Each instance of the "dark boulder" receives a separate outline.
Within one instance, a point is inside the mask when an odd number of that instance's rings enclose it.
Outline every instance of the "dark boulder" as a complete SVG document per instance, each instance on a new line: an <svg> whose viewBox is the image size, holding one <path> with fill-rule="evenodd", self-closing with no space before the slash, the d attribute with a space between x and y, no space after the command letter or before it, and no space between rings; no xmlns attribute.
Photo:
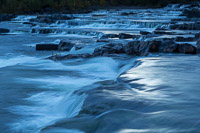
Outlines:
<svg viewBox="0 0 200 133"><path fill-rule="evenodd" d="M149 41L150 49L149 47L149 52L159 52L160 46L162 45L162 41L151 41L150 43Z"/></svg>
<svg viewBox="0 0 200 133"><path fill-rule="evenodd" d="M75 44L68 42L64 41L60 41L59 45L58 46L58 50L63 51L69 51L73 48Z"/></svg>
<svg viewBox="0 0 200 133"><path fill-rule="evenodd" d="M32 33L46 34L55 33L57 31L54 29L32 29Z"/></svg>
<svg viewBox="0 0 200 133"><path fill-rule="evenodd" d="M155 29L154 34L164 35L162 34L169 35L174 35L175 33L171 31L161 30L156 30Z"/></svg>
<svg viewBox="0 0 200 133"><path fill-rule="evenodd" d="M200 54L200 40L198 40L196 46L197 44L197 54Z"/></svg>
<svg viewBox="0 0 200 133"><path fill-rule="evenodd" d="M116 34L105 34L103 35L102 35L100 39L105 39L114 38L118 38L120 36Z"/></svg>
<svg viewBox="0 0 200 133"><path fill-rule="evenodd" d="M3 33L9 33L11 31L8 29L0 28L0 34Z"/></svg>
<svg viewBox="0 0 200 133"><path fill-rule="evenodd" d="M39 51L47 51L58 50L58 45L56 44L36 44L36 50Z"/></svg>
<svg viewBox="0 0 200 133"><path fill-rule="evenodd" d="M134 15L138 13L132 12L124 12L119 15L125 16Z"/></svg>
<svg viewBox="0 0 200 133"><path fill-rule="evenodd" d="M16 17L16 16L12 14L0 14L0 22L3 21L12 21L10 20Z"/></svg>
<svg viewBox="0 0 200 133"><path fill-rule="evenodd" d="M123 44L107 44L101 47L96 48L93 53L94 56L102 56L108 54L119 54L124 53L124 49Z"/></svg>
<svg viewBox="0 0 200 133"><path fill-rule="evenodd" d="M182 16L186 16L188 18L200 18L200 10L197 8L193 8L191 9L185 9L181 15Z"/></svg>
<svg viewBox="0 0 200 133"><path fill-rule="evenodd" d="M151 32L145 31L140 31L141 36L142 35L146 35L151 34Z"/></svg>
<svg viewBox="0 0 200 133"><path fill-rule="evenodd" d="M109 40L99 39L95 42L109 42Z"/></svg>
<svg viewBox="0 0 200 133"><path fill-rule="evenodd" d="M195 39L198 39L196 40L200 39L200 33L196 33L195 35Z"/></svg>
<svg viewBox="0 0 200 133"><path fill-rule="evenodd" d="M47 58L45 59L56 60L63 60L72 59L83 58L87 58L94 57L90 54L70 54L63 56L55 55Z"/></svg>
<svg viewBox="0 0 200 133"><path fill-rule="evenodd" d="M197 48L190 44L179 44L179 45L178 49L179 53L190 54L196 54L197 52Z"/></svg>
<svg viewBox="0 0 200 133"><path fill-rule="evenodd" d="M191 37L176 37L176 41L179 42L190 42L195 41L195 38Z"/></svg>
<svg viewBox="0 0 200 133"><path fill-rule="evenodd" d="M129 39L133 38L133 35L124 33L120 33L119 35L119 39Z"/></svg>
<svg viewBox="0 0 200 133"><path fill-rule="evenodd" d="M140 56L144 56L148 55L149 47L150 47L148 42L142 41L132 41L130 42L126 45L124 46L124 50L126 54L128 54Z"/></svg>
<svg viewBox="0 0 200 133"><path fill-rule="evenodd" d="M167 40L163 41L159 48L159 52L168 53L178 53L178 44L175 43L175 41L170 40Z"/></svg>

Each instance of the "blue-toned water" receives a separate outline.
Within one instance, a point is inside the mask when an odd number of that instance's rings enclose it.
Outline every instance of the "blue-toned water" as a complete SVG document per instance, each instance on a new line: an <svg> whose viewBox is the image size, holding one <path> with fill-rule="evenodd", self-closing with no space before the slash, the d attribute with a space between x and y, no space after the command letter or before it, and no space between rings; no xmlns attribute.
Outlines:
<svg viewBox="0 0 200 133"><path fill-rule="evenodd" d="M69 54L92 53L95 48L105 44L105 42L96 42L103 34L111 34L126 33L138 35L140 30L152 31L159 26L163 26L167 27L172 18L182 18L180 8L170 7L162 9L139 9L105 10L97 11L87 14L74 14L75 20L70 20L58 22L50 24L38 23L34 27L22 23L37 17L35 16L19 16L10 22L0 22L0 28L7 28L12 31L5 35L0 35L0 119L0 125L1 133L66 133L86 132L105 133L109 133L113 132L120 133L200 133L199 101L200 87L199 83L200 75L199 63L200 59L199 56L189 55L151 55L152 57L139 58L134 56L122 55L115 57L98 57L86 59L75 59L60 61L52 61L45 58L55 54ZM70 52L46 51L35 51L35 45L39 43L57 43L63 39L85 47L77 51L73 48ZM55 32L48 34L31 33L32 29L46 29L55 29ZM122 40L114 38L108 41L112 43L127 43L130 39ZM126 16L120 15L125 12L136 12L136 14ZM180 33L185 32L189 32L184 36L190 36L189 31L179 31ZM92 109L85 113L82 109ZM102 17L93 17L96 15L105 15ZM169 35L166 37L174 37Z"/></svg>

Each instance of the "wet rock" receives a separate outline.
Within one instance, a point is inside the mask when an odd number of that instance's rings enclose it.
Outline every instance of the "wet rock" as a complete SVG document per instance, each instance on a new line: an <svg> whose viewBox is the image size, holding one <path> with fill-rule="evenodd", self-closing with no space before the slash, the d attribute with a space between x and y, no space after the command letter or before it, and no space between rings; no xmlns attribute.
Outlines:
<svg viewBox="0 0 200 133"><path fill-rule="evenodd" d="M98 38L97 42L109 42L109 40L99 39Z"/></svg>
<svg viewBox="0 0 200 133"><path fill-rule="evenodd" d="M3 33L9 33L11 31L9 29L1 28L0 29L0 34Z"/></svg>
<svg viewBox="0 0 200 133"><path fill-rule="evenodd" d="M32 33L46 34L55 33L57 31L54 29L32 29Z"/></svg>
<svg viewBox="0 0 200 133"><path fill-rule="evenodd" d="M34 26L38 25L37 24L29 22L23 22L23 24Z"/></svg>
<svg viewBox="0 0 200 133"><path fill-rule="evenodd" d="M179 42L191 42L196 40L192 37L176 37L176 41Z"/></svg>
<svg viewBox="0 0 200 133"><path fill-rule="evenodd" d="M188 23L178 24L174 24L170 25L170 29L177 30L200 30L200 23L198 22L191 22L193 23Z"/></svg>
<svg viewBox="0 0 200 133"><path fill-rule="evenodd" d="M64 41L60 41L59 45L58 46L58 50L63 51L69 51L73 48L75 44L68 42Z"/></svg>
<svg viewBox="0 0 200 133"><path fill-rule="evenodd" d="M182 16L186 16L188 18L200 18L200 10L197 8L193 8L191 9L185 9L181 15Z"/></svg>
<svg viewBox="0 0 200 133"><path fill-rule="evenodd" d="M145 31L140 31L141 36L142 35L146 35L151 34L151 32Z"/></svg>
<svg viewBox="0 0 200 133"><path fill-rule="evenodd" d="M59 60L63 60L72 59L83 58L87 58L94 57L90 54L69 54L64 56L56 55L52 56L45 59L56 60L54 61Z"/></svg>
<svg viewBox="0 0 200 133"><path fill-rule="evenodd" d="M80 45L75 45L75 49L76 51L81 49L84 48L85 45L82 45L78 44Z"/></svg>
<svg viewBox="0 0 200 133"><path fill-rule="evenodd" d="M162 43L159 48L159 52L168 53L178 53L178 44L175 43L175 41L170 40L166 40L163 42Z"/></svg>
<svg viewBox="0 0 200 133"><path fill-rule="evenodd" d="M94 14L91 16L96 17L106 17L106 14Z"/></svg>
<svg viewBox="0 0 200 133"><path fill-rule="evenodd" d="M126 54L128 54L140 56L144 56L148 55L148 53L149 47L150 47L148 42L140 41L132 41L130 42L126 45L124 46L124 50Z"/></svg>
<svg viewBox="0 0 200 133"><path fill-rule="evenodd" d="M124 12L119 15L125 16L134 15L138 13L132 12Z"/></svg>
<svg viewBox="0 0 200 133"><path fill-rule="evenodd" d="M105 39L114 38L118 38L120 36L116 34L106 34L102 35L103 36L99 39Z"/></svg>
<svg viewBox="0 0 200 133"><path fill-rule="evenodd" d="M93 53L94 56L102 56L106 54L119 54L124 53L124 48L123 44L107 44L101 47L96 48Z"/></svg>
<svg viewBox="0 0 200 133"><path fill-rule="evenodd" d="M0 22L3 21L12 21L10 20L16 17L16 16L12 14L0 14Z"/></svg>
<svg viewBox="0 0 200 133"><path fill-rule="evenodd" d="M179 53L190 54L196 54L197 52L197 48L190 44L186 44L188 43L184 44L179 44L178 51Z"/></svg>
<svg viewBox="0 0 200 133"><path fill-rule="evenodd" d="M149 41L150 49L149 47L149 52L159 52L160 46L162 45L162 41L151 41L150 43Z"/></svg>
<svg viewBox="0 0 200 133"><path fill-rule="evenodd" d="M196 46L197 44L197 54L200 54L200 40L198 40Z"/></svg>
<svg viewBox="0 0 200 133"><path fill-rule="evenodd" d="M58 45L56 44L36 44L36 50L39 51L47 51L58 50Z"/></svg>
<svg viewBox="0 0 200 133"><path fill-rule="evenodd" d="M196 33L195 35L195 39L200 39L200 33Z"/></svg>
<svg viewBox="0 0 200 133"><path fill-rule="evenodd" d="M57 22L59 20L69 20L75 18L73 16L69 17L65 15L55 14L53 15L41 15L37 16L37 18L30 19L30 22L34 22L45 23L49 24Z"/></svg>
<svg viewBox="0 0 200 133"><path fill-rule="evenodd" d="M133 35L124 33L120 33L119 35L119 39L128 39L133 38Z"/></svg>

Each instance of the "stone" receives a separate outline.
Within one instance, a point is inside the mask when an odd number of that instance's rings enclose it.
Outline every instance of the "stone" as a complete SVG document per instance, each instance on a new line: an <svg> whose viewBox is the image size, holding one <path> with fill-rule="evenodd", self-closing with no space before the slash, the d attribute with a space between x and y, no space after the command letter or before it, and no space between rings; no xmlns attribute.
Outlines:
<svg viewBox="0 0 200 133"><path fill-rule="evenodd" d="M118 38L120 36L116 34L106 34L102 35L103 36L99 39L105 39L114 38Z"/></svg>
<svg viewBox="0 0 200 133"><path fill-rule="evenodd" d="M129 39L133 38L133 35L124 33L120 33L119 35L119 39Z"/></svg>
<svg viewBox="0 0 200 133"><path fill-rule="evenodd" d="M200 54L200 40L198 40L196 46L197 44L197 54Z"/></svg>
<svg viewBox="0 0 200 133"><path fill-rule="evenodd" d="M151 32L145 31L140 31L141 36L142 35L146 35L151 34Z"/></svg>
<svg viewBox="0 0 200 133"><path fill-rule="evenodd" d="M190 44L186 44L188 43L184 44L179 44L179 45L178 49L179 53L190 54L196 54L197 52L197 48Z"/></svg>
<svg viewBox="0 0 200 133"><path fill-rule="evenodd" d="M90 54L69 54L64 56L56 55L52 56L45 59L56 60L54 61L59 60L65 60L72 59L83 58L87 58L94 57Z"/></svg>
<svg viewBox="0 0 200 133"><path fill-rule="evenodd" d="M179 42L191 42L195 40L193 37L176 37L176 41Z"/></svg>
<svg viewBox="0 0 200 133"><path fill-rule="evenodd" d="M174 41L170 40L165 40L165 42L164 40L160 46L158 51L160 52L167 53L178 53L178 43L177 45Z"/></svg>
<svg viewBox="0 0 200 133"><path fill-rule="evenodd" d="M11 31L9 29L1 28L0 29L0 34L3 33L9 33Z"/></svg>
<svg viewBox="0 0 200 133"><path fill-rule="evenodd" d="M10 20L16 17L16 16L12 14L0 14L0 22L3 21L12 21Z"/></svg>
<svg viewBox="0 0 200 133"><path fill-rule="evenodd" d="M47 51L58 50L58 45L56 44L36 44L36 51Z"/></svg>
<svg viewBox="0 0 200 133"><path fill-rule="evenodd" d="M132 41L130 42L126 45L124 46L124 50L126 54L128 54L140 56L144 56L148 55L149 47L149 46L148 42L142 41Z"/></svg>
<svg viewBox="0 0 200 133"><path fill-rule="evenodd" d="M106 54L119 54L124 53L124 49L123 44L106 44L106 45L96 48L93 53L94 56L102 56Z"/></svg>
<svg viewBox="0 0 200 133"><path fill-rule="evenodd" d="M60 41L59 45L58 46L58 50L63 51L69 51L73 48L75 44L68 42L64 41Z"/></svg>

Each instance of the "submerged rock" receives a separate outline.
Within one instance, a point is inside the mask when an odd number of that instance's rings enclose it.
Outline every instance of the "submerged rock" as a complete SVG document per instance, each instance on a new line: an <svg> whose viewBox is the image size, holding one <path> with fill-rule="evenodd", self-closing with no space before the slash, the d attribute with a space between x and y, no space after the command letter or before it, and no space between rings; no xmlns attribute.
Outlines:
<svg viewBox="0 0 200 133"><path fill-rule="evenodd" d="M200 18L200 10L197 8L193 8L191 9L185 9L181 15L181 16L185 16L189 18Z"/></svg>
<svg viewBox="0 0 200 133"><path fill-rule="evenodd" d="M65 60L70 59L83 58L89 58L94 56L90 54L69 54L64 56L56 55L52 56L45 59L56 60L54 61L59 60Z"/></svg>
<svg viewBox="0 0 200 133"><path fill-rule="evenodd" d="M73 48L75 44L68 42L64 41L60 41L59 45L58 46L58 50L63 51L69 51Z"/></svg>
<svg viewBox="0 0 200 133"><path fill-rule="evenodd" d="M190 42L195 41L195 38L191 37L176 37L176 41L179 42Z"/></svg>
<svg viewBox="0 0 200 133"><path fill-rule="evenodd" d="M200 40L198 40L196 46L197 44L197 54L200 54Z"/></svg>
<svg viewBox="0 0 200 133"><path fill-rule="evenodd" d="M116 34L106 34L102 35L103 36L99 39L105 39L114 38L118 38L120 36Z"/></svg>
<svg viewBox="0 0 200 133"><path fill-rule="evenodd" d="M140 31L141 36L142 35L146 35L151 34L151 32L145 31Z"/></svg>
<svg viewBox="0 0 200 133"><path fill-rule="evenodd" d="M196 54L197 52L197 48L190 44L186 44L188 43L184 44L179 44L179 45L178 49L179 53L190 54Z"/></svg>
<svg viewBox="0 0 200 133"><path fill-rule="evenodd" d="M103 46L96 48L93 53L94 56L102 56L106 54L117 54L126 53L124 52L124 48L123 44L114 44L110 43L112 44L107 44Z"/></svg>
<svg viewBox="0 0 200 133"><path fill-rule="evenodd" d="M129 39L133 38L133 35L124 33L120 33L119 35L119 39Z"/></svg>
<svg viewBox="0 0 200 133"><path fill-rule="evenodd" d="M0 29L0 34L3 33L9 33L11 31L9 29L1 28Z"/></svg>
<svg viewBox="0 0 200 133"><path fill-rule="evenodd" d="M56 44L36 44L36 50L39 51L47 51L58 50L58 45Z"/></svg>

